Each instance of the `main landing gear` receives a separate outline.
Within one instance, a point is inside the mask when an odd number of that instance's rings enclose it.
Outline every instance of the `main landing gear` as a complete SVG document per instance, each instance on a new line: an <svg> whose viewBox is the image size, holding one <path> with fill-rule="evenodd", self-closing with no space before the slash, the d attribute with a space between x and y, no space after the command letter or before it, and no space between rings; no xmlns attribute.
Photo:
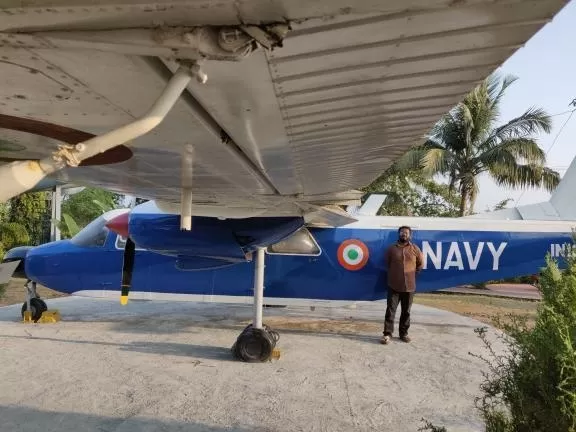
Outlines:
<svg viewBox="0 0 576 432"><path fill-rule="evenodd" d="M21 310L21 314L24 321L25 319L25 312L30 311L31 318L34 323L38 322L42 316L43 313L48 310L46 303L41 299L37 293L36 288L36 283L28 279L25 285L26 289L26 300L23 304Z"/></svg>
<svg viewBox="0 0 576 432"><path fill-rule="evenodd" d="M263 307L264 275L264 249L260 247L257 251L255 264L254 293L254 316L253 323L247 326L238 337L232 348L232 352L237 359L247 362L265 362L272 358L275 351L276 344L279 339L279 334L262 323Z"/></svg>

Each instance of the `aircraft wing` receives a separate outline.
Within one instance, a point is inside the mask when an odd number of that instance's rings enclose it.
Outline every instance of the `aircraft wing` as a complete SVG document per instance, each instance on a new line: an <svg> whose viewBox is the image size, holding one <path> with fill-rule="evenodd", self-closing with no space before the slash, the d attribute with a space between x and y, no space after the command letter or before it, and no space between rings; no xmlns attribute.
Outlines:
<svg viewBox="0 0 576 432"><path fill-rule="evenodd" d="M159 1L131 0L4 0L0 9L0 163L50 158L61 144L78 144L136 120L148 110L163 91L182 60L196 61L207 81L192 80L163 121L150 132L82 162L79 167L67 167L50 174L49 178L154 199L166 208L178 207L184 185L192 190L194 214L231 217L301 215L302 209L356 203L361 194L357 189L371 182L411 145L417 144L432 125L470 90L520 48L566 4L567 0L468 0L323 0Z"/></svg>

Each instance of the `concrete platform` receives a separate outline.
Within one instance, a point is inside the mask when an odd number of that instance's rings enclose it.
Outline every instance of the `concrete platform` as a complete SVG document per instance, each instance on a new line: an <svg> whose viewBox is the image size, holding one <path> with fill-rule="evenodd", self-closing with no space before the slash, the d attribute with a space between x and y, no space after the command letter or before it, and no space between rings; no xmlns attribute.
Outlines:
<svg viewBox="0 0 576 432"><path fill-rule="evenodd" d="M281 360L263 364L246 364L232 360L230 347L252 313L250 306L160 302L130 302L126 308L113 301L70 297L48 301L49 307L61 310L62 321L54 324L25 324L18 322L20 305L0 308L0 431L9 431L239 431L417 431L422 417L447 428L450 432L483 431L473 399L479 392L483 363L467 353L485 354L473 330L484 324L455 314L414 304L411 333L415 340L410 345L396 340L388 347L378 344L386 302L359 303L356 308L290 308L265 310L265 321L280 332Z"/></svg>

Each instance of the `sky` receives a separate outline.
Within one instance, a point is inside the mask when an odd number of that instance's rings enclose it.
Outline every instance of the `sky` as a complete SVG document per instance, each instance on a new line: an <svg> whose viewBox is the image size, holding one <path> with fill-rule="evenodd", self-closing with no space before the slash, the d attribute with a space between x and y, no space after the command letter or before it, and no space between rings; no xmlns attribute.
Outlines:
<svg viewBox="0 0 576 432"><path fill-rule="evenodd" d="M548 114L553 115L553 128L550 134L541 134L538 138L539 145L547 154L547 165L563 175L576 155L576 113L568 120L570 113L555 115L574 109L570 104L576 97L576 56L573 46L576 41L576 0L572 0L557 15L497 70L501 74L512 74L519 78L507 91L501 106L501 124L520 115L532 106L543 108ZM475 212L484 212L504 199L510 198L515 200L509 203L508 207L531 204L549 200L550 194L544 190L536 189L505 189L498 186L487 176L483 176L479 183L480 191L475 208ZM567 120L565 127L558 136L559 131Z"/></svg>

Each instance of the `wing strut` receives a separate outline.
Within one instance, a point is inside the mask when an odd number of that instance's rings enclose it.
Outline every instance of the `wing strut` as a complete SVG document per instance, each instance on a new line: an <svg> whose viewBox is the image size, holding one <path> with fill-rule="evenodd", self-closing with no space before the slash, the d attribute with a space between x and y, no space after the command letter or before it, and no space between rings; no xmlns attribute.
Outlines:
<svg viewBox="0 0 576 432"><path fill-rule="evenodd" d="M202 83L206 82L207 77L199 68L196 62L190 65L183 63L170 80L163 92L148 112L142 117L135 121L114 130L75 145L60 145L58 150L51 156L38 161L34 160L20 161L0 166L0 182L3 186L0 190L0 202L4 202L32 188L47 176L68 166L76 167L83 161L91 157L146 134L160 124L175 104L194 76Z"/></svg>
<svg viewBox="0 0 576 432"><path fill-rule="evenodd" d="M182 154L181 173L181 193L180 216L180 229L184 231L190 231L192 224L192 185L193 163L193 149L192 145L187 145Z"/></svg>

